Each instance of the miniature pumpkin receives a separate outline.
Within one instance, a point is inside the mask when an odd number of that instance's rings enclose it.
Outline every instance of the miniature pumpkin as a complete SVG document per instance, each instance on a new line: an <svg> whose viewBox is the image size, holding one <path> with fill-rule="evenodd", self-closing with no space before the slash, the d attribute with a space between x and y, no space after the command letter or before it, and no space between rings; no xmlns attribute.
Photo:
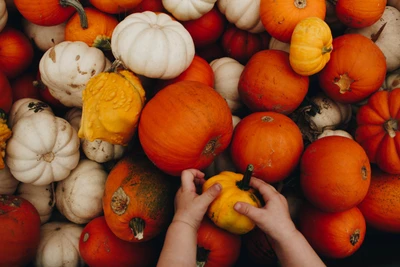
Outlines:
<svg viewBox="0 0 400 267"><path fill-rule="evenodd" d="M165 9L170 13L177 19L181 21L185 21L197 19L201 17L212 9L217 0L195 0L197 1L189 0L162 0L162 3Z"/></svg>
<svg viewBox="0 0 400 267"><path fill-rule="evenodd" d="M7 23L8 19L8 11L7 9L5 0L0 0L0 33L3 30Z"/></svg>
<svg viewBox="0 0 400 267"><path fill-rule="evenodd" d="M29 21L22 17L22 25L24 33L29 37L40 51L45 52L52 47L64 41L65 39L65 30L66 22L52 26L44 26L35 24Z"/></svg>
<svg viewBox="0 0 400 267"><path fill-rule="evenodd" d="M4 160L3 160L5 156L6 150L7 142L10 138L12 136L12 132L11 131L7 125L6 120L6 115L3 110L0 109L0 170L4 168L5 167Z"/></svg>
<svg viewBox="0 0 400 267"><path fill-rule="evenodd" d="M145 92L138 77L132 72L128 70L117 70L112 67L109 72L103 72L91 78L82 93L83 105L81 123L80 128L78 133L79 137L92 141L99 139L113 144L122 145L127 145L134 135L137 128L139 118L146 101Z"/></svg>
<svg viewBox="0 0 400 267"><path fill-rule="evenodd" d="M13 177L7 165L4 165L4 168L0 169L0 195L3 194L14 194L18 186L19 182L18 180Z"/></svg>
<svg viewBox="0 0 400 267"><path fill-rule="evenodd" d="M341 136L346 137L352 139L353 139L353 136L348 132L344 130L333 130L327 129L322 132L322 133L317 136L317 139L324 138L322 137L335 136Z"/></svg>
<svg viewBox="0 0 400 267"><path fill-rule="evenodd" d="M180 81L166 87L156 94L146 105L143 110L138 127L139 141L149 159L161 170L173 176L179 176L182 171L189 168L195 168L202 169L210 165L214 158L227 148L231 140L233 129L231 112L225 100L212 88L202 83L193 81Z"/></svg>
<svg viewBox="0 0 400 267"><path fill-rule="evenodd" d="M36 99L30 98L24 98L14 102L9 113L9 116L7 122L8 126L12 129L12 128L21 118L41 113L46 113L52 115L54 115L52 108L47 104L46 103Z"/></svg>
<svg viewBox="0 0 400 267"><path fill-rule="evenodd" d="M219 183L222 187L220 194L217 197L209 206L206 214L217 226L231 233L240 235L245 234L252 230L255 226L254 222L244 215L240 214L233 209L234 205L239 201L247 203L255 207L261 207L261 203L254 191L249 185L250 179L254 169L253 165L249 164L244 174L227 171L221 172L221 173L206 180L202 187L202 191L204 192L209 188L216 183Z"/></svg>
<svg viewBox="0 0 400 267"><path fill-rule="evenodd" d="M123 14L134 8L139 5L142 1L143 0L89 0L90 4L92 4L94 7L103 12L111 14L118 14L122 13Z"/></svg>
<svg viewBox="0 0 400 267"><path fill-rule="evenodd" d="M332 50L332 40L333 38L329 26L321 19L317 17L307 17L299 22L295 27L293 31L290 43L289 58L291 66L296 73L308 76L312 75L320 71L330 59L330 54Z"/></svg>
<svg viewBox="0 0 400 267"><path fill-rule="evenodd" d="M346 0L335 0L335 7L336 15L341 22L347 26L351 28L363 28L371 25L378 21L384 12L387 0L371 0L367 2L360 0L354 0L350 1Z"/></svg>

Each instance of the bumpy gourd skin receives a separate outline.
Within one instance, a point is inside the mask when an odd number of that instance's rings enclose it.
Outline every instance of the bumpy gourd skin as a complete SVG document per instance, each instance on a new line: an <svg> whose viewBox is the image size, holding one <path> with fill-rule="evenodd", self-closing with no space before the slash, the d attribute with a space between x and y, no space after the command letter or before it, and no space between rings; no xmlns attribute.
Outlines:
<svg viewBox="0 0 400 267"><path fill-rule="evenodd" d="M121 145L127 145L132 138L137 128L139 118L146 99L144 90L138 77L133 73L127 70L122 70L115 72L104 72L97 75L90 79L82 94L83 104L81 124L78 134L79 138L84 138L90 141L98 139L114 144Z"/></svg>
<svg viewBox="0 0 400 267"><path fill-rule="evenodd" d="M256 225L247 217L236 212L232 207L239 201L248 203L256 207L260 207L261 205L260 201L254 193L254 189L250 188L249 190L243 190L238 187L237 182L241 181L243 177L243 174L228 171L224 171L208 179L203 185L203 192L204 192L215 183L219 183L222 187L222 190L218 197L212 202L207 211L207 216L219 227L235 234L244 234L252 230Z"/></svg>
<svg viewBox="0 0 400 267"><path fill-rule="evenodd" d="M3 158L5 157L5 155L6 141L11 137L12 133L11 131L8 127L5 120L0 117L0 170L4 168L5 166Z"/></svg>

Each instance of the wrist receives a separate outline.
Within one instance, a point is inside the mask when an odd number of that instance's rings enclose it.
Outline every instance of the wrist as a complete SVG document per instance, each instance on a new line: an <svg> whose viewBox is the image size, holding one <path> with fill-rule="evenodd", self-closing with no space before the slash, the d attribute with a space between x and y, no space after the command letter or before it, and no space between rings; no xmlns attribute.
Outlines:
<svg viewBox="0 0 400 267"><path fill-rule="evenodd" d="M189 227L195 231L196 233L200 225L199 224L195 222L191 219L186 216L179 216L177 213L173 218L171 224L173 223L176 224L180 224L182 228L183 227Z"/></svg>

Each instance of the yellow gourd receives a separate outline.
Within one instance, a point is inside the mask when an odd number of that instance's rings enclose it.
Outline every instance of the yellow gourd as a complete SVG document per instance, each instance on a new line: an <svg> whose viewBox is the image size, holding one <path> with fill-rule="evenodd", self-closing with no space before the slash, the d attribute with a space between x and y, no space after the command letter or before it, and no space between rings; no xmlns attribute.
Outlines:
<svg viewBox="0 0 400 267"><path fill-rule="evenodd" d="M326 64L330 59L330 54L333 48L332 43L333 37L330 28L324 20L316 17L309 17L300 21L296 26L292 34L290 43L289 56L290 64L294 71L300 75L309 76L314 74L323 69Z"/></svg>
<svg viewBox="0 0 400 267"><path fill-rule="evenodd" d="M137 128L139 117L145 103L145 92L139 79L134 73L128 70L116 70L118 64L113 64L109 71L100 73L90 79L82 93L83 106L82 111L81 125L78 134L79 137L92 141L99 139L117 145L127 145L134 135Z"/></svg>
<svg viewBox="0 0 400 267"><path fill-rule="evenodd" d="M8 126L6 122L6 116L4 111L0 109L0 171L2 168L3 170L5 166L4 161L6 145L6 141L11 137L12 133Z"/></svg>
<svg viewBox="0 0 400 267"><path fill-rule="evenodd" d="M235 234L245 234L253 229L255 226L254 222L247 217L235 211L233 207L237 201L248 203L256 207L261 207L260 201L255 194L255 190L250 187L249 184L253 169L253 165L249 165L244 175L229 171L224 171L210 178L204 183L202 188L203 192L216 183L218 183L222 186L222 190L219 195L210 205L207 211L207 216L219 227Z"/></svg>

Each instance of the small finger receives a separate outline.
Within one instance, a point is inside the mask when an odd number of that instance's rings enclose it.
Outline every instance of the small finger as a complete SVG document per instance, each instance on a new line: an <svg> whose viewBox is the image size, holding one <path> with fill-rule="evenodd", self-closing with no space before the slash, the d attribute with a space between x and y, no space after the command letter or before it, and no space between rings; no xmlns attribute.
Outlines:
<svg viewBox="0 0 400 267"><path fill-rule="evenodd" d="M200 178L204 177L204 173L203 173L196 169L188 169L181 172L181 182L182 190L186 191L187 190L195 190L195 185L194 181L196 177L199 178Z"/></svg>
<svg viewBox="0 0 400 267"><path fill-rule="evenodd" d="M199 197L206 208L207 207L208 207L217 196L218 196L222 189L222 186L218 183L216 183L214 184L204 192Z"/></svg>
<svg viewBox="0 0 400 267"><path fill-rule="evenodd" d="M248 203L242 202L236 202L234 206L234 210L241 214L246 216L252 220L253 221L257 223L260 217L260 209L253 206Z"/></svg>
<svg viewBox="0 0 400 267"><path fill-rule="evenodd" d="M250 186L259 191L265 202L266 201L267 201L276 194L278 193L276 189L271 185L258 178L252 177L250 181Z"/></svg>

